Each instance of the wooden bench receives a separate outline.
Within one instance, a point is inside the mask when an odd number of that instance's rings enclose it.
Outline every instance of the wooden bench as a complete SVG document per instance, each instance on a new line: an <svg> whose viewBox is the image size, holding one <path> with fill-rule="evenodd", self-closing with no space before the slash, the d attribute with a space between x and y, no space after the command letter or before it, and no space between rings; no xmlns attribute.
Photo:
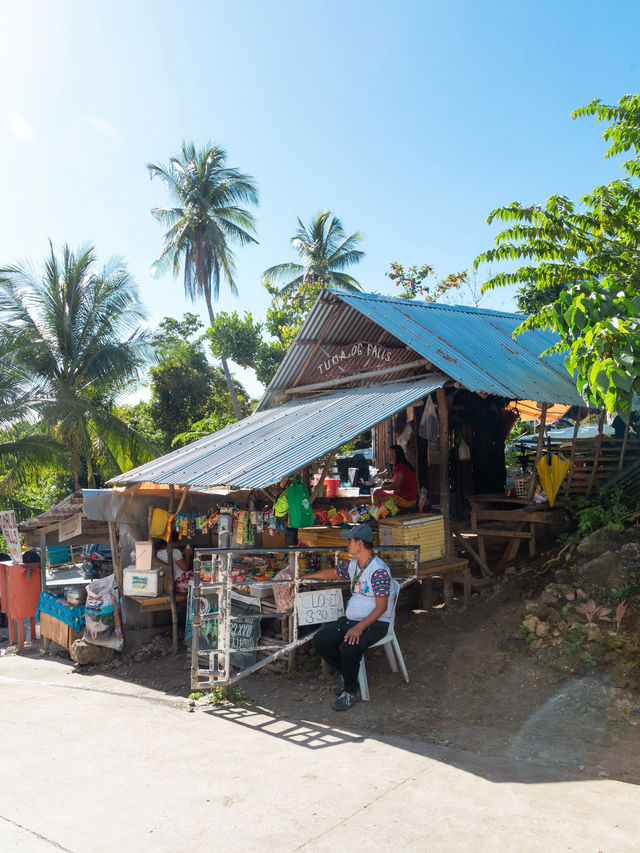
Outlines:
<svg viewBox="0 0 640 853"><path fill-rule="evenodd" d="M463 610L467 609L470 603L471 583L471 575L468 560L453 556L446 556L436 560L418 563L418 575L421 585L421 602L424 609L429 609L432 605L432 580L436 577L442 578L445 605L450 606L453 602L453 582L463 582Z"/></svg>
<svg viewBox="0 0 640 853"><path fill-rule="evenodd" d="M171 607L170 600L170 595L166 595L158 596L153 598L126 596L139 604L142 614L146 614L147 618L147 627L152 628L154 627L153 615L155 612L170 611ZM179 605L186 603L187 596L184 594L176 594L176 604Z"/></svg>

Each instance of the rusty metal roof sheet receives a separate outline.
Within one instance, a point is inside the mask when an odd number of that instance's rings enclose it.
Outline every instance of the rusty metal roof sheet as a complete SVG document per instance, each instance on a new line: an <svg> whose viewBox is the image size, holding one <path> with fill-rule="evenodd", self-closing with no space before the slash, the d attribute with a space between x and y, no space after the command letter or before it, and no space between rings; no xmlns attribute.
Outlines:
<svg viewBox="0 0 640 853"><path fill-rule="evenodd" d="M511 399L527 399L571 405L585 404L564 365L564 355L554 354L540 359L540 354L558 342L558 335L548 330L527 331L514 340L513 331L523 322L523 315L480 308L421 302L366 293L326 290L320 294L261 401L259 410L280 402L284 389L318 380L323 348L317 346L318 339L330 340L329 348L365 340L376 340L381 347L393 347L394 358L404 344L408 351L397 358L399 368L417 354L427 359L435 369L442 371L471 391L497 395ZM325 380L334 378L351 366L344 362L322 376ZM375 359L355 365L354 373L376 369ZM410 369L404 374L399 371L394 378L412 374Z"/></svg>
<svg viewBox="0 0 640 853"><path fill-rule="evenodd" d="M433 373L416 382L394 382L344 390L338 393L292 402L254 414L219 431L110 480L110 484L128 484L142 482L188 486L197 489L225 485L241 488L263 488L278 481L427 395L445 382L446 378L442 373Z"/></svg>

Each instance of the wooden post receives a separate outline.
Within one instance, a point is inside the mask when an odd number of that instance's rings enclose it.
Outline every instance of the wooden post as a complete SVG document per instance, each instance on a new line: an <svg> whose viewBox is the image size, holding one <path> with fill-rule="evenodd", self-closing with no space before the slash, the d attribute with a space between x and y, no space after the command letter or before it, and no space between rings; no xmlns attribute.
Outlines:
<svg viewBox="0 0 640 853"><path fill-rule="evenodd" d="M120 558L119 545L116 529L116 523L110 521L108 524L109 537L111 550L112 560L116 583L121 597L123 594L123 580L122 563Z"/></svg>
<svg viewBox="0 0 640 853"><path fill-rule="evenodd" d="M606 409L603 409L599 419L598 432L596 439L595 450L592 469L587 488L586 497L590 496L594 485L599 461L603 436L603 428L606 415Z"/></svg>
<svg viewBox="0 0 640 853"><path fill-rule="evenodd" d="M445 553L450 556L454 553L453 543L451 535L450 506L449 463L449 447L448 402L445 389L441 386L437 390L437 400L438 406L440 455L439 462L439 474L440 510L444 520L445 544Z"/></svg>
<svg viewBox="0 0 640 853"><path fill-rule="evenodd" d="M174 579L173 546L171 542L171 530L168 530L169 540L167 544L167 570L169 575L168 582L172 622L172 651L174 655L178 653L178 627L177 610L174 585ZM172 515L175 501L175 488L172 484L170 487L170 493L168 514Z"/></svg>
<svg viewBox="0 0 640 853"><path fill-rule="evenodd" d="M546 424L546 417L548 405L546 402L542 404L538 439L536 451L536 465L541 457L544 438L544 431ZM537 466L529 486L527 497L528 501L531 501L535 492L536 479L537 475Z"/></svg>
<svg viewBox="0 0 640 853"><path fill-rule="evenodd" d="M577 416L576 419L573 432L570 459L571 466L569 470L564 490L564 495L568 497L574 470L574 461L575 457L577 436L580 424L580 420Z"/></svg>
<svg viewBox="0 0 640 853"><path fill-rule="evenodd" d="M327 458L324 465L319 479L316 485L313 489L310 496L310 502L312 505L321 492L326 476L332 466L334 458L337 452L337 449L333 449Z"/></svg>
<svg viewBox="0 0 640 853"><path fill-rule="evenodd" d="M617 469L618 471L622 470L625 453L627 445L630 426L630 412L629 414L629 419L626 424L625 429L621 451Z"/></svg>
<svg viewBox="0 0 640 853"><path fill-rule="evenodd" d="M40 533L40 569L41 591L46 590L46 570L47 560L46 537L46 533Z"/></svg>

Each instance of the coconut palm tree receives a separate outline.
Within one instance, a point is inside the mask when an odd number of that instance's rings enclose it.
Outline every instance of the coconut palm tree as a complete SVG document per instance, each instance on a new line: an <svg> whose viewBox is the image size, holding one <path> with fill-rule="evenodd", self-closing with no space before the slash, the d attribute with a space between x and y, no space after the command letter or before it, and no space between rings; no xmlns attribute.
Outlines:
<svg viewBox="0 0 640 853"><path fill-rule="evenodd" d="M28 387L22 367L19 363L9 336L3 335L0 339L0 415L0 492L9 492L11 488L37 476L42 467L65 464L68 460L65 446L47 434L40 431L34 422L32 406L36 399L32 390Z"/></svg>
<svg viewBox="0 0 640 853"><path fill-rule="evenodd" d="M86 471L87 484L94 486L97 467L106 475L114 474L153 458L155 449L113 413L113 402L116 396L137 380L151 353L147 333L140 330L139 324L144 315L136 287L123 262L114 259L102 270L98 270L93 247L85 247L75 254L66 244L58 258L50 243L50 253L41 272L26 263L0 268L0 336L14 353L15 367L28 381L28 396L22 403L25 413L29 412L35 430L63 444L68 450L77 489L81 473Z"/></svg>
<svg viewBox="0 0 640 853"><path fill-rule="evenodd" d="M262 276L264 282L283 282L278 294L279 299L295 292L308 285L319 283L326 287L337 287L349 290L363 290L358 281L343 270L360 261L365 253L356 247L363 241L361 235L357 232L347 237L340 219L328 211L320 211L306 227L298 216L298 229L290 240L290 246L300 259L300 263L283 263L267 269Z"/></svg>
<svg viewBox="0 0 640 853"><path fill-rule="evenodd" d="M221 279L225 280L233 294L237 294L237 287L234 280L235 260L231 246L235 243L242 245L256 242L254 216L241 205L258 203L258 193L252 177L226 165L227 153L221 147L209 144L198 151L193 143L183 142L180 154L171 158L168 165L149 163L147 167L151 177L159 177L165 181L176 206L152 209L153 216L170 229L163 236L164 249L155 265L156 271L161 272L170 266L176 278L183 264L185 293L192 301L199 297L205 298L211 325L214 318L212 302L218 299ZM242 417L226 360L222 359L222 364L237 420Z"/></svg>

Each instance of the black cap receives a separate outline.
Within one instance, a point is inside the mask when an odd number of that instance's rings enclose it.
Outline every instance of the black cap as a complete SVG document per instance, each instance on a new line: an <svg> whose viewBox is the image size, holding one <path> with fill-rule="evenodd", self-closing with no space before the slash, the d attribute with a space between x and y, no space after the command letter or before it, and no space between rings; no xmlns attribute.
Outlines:
<svg viewBox="0 0 640 853"><path fill-rule="evenodd" d="M374 540L374 532L367 524L358 524L350 529L341 531L341 536L348 539L356 538L368 543L373 544Z"/></svg>

